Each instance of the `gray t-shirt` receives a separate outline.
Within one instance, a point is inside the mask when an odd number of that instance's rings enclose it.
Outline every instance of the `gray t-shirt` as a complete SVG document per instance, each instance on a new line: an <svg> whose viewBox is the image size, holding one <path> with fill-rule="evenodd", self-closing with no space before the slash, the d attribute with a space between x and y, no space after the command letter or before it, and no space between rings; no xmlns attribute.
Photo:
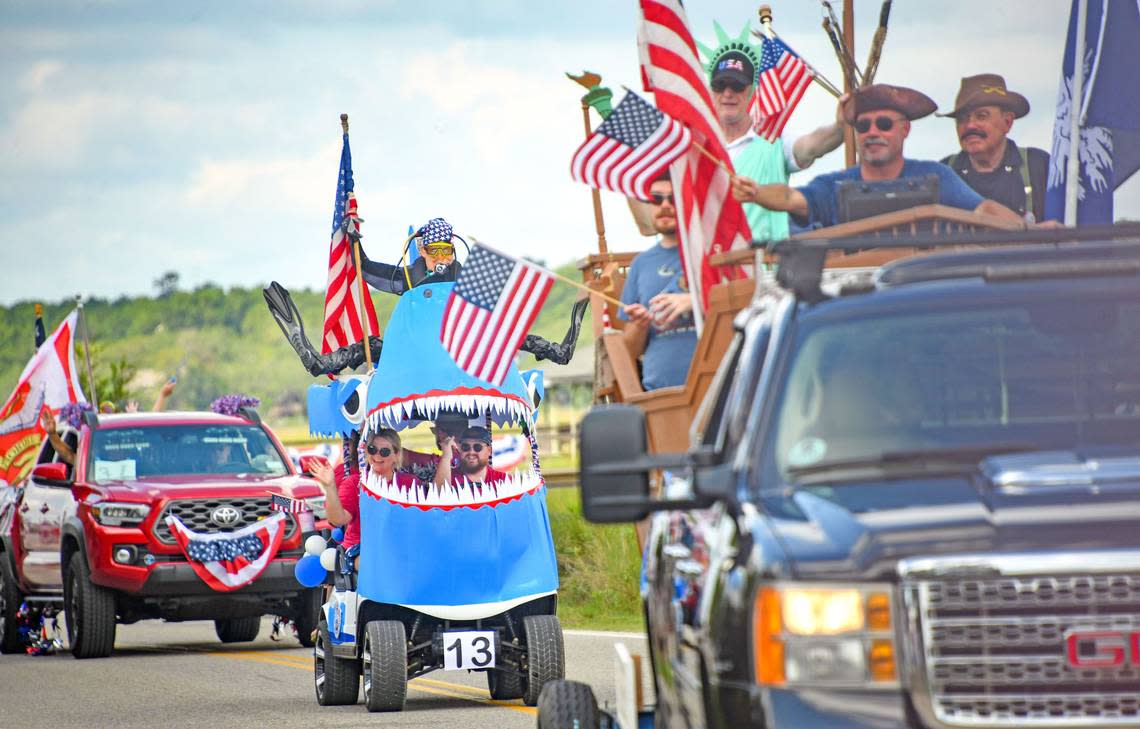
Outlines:
<svg viewBox="0 0 1140 729"><path fill-rule="evenodd" d="M683 384L687 376L697 341L694 321L691 315L685 315L664 329L651 324L644 355L642 373L643 387L648 390ZM678 293L686 290L680 285L684 276L678 247L666 248L658 244L634 257L630 266L621 299L624 304L640 303L648 308L650 299L659 293ZM621 311L618 315L623 319L629 318Z"/></svg>

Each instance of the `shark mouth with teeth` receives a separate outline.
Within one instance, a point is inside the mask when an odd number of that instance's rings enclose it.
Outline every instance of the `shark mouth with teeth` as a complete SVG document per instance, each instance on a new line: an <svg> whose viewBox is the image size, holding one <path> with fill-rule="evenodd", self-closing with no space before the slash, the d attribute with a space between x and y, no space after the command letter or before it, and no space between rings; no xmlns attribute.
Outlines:
<svg viewBox="0 0 1140 729"><path fill-rule="evenodd" d="M430 392L381 404L372 409L368 416L368 426L372 431L382 427L399 428L410 422L434 420L442 413L455 413L473 417L490 415L493 422L500 425L522 424L529 422L533 405L514 395L505 396L485 390L469 388L459 388L443 393Z"/></svg>
<svg viewBox="0 0 1140 729"><path fill-rule="evenodd" d="M495 507L534 493L544 483L541 477L532 472L510 473L505 480L490 483L474 482L467 480L441 487L416 481L412 486L403 486L371 473L362 480L363 494L397 505L422 509L442 509Z"/></svg>

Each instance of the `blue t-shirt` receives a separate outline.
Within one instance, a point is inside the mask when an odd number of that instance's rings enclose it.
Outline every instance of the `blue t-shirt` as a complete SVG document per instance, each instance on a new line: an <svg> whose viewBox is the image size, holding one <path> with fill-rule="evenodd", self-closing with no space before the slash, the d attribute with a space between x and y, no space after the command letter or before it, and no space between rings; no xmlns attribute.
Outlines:
<svg viewBox="0 0 1140 729"><path fill-rule="evenodd" d="M647 390L683 384L687 376L697 341L695 324L691 314L679 318L666 328L661 328L654 324L650 326L642 365L642 385ZM636 256L631 263L621 297L624 304L640 303L648 308L650 300L659 293L677 293L685 290L681 285L683 271L678 247L665 248L658 244ZM623 310L618 317L628 319Z"/></svg>
<svg viewBox="0 0 1140 729"><path fill-rule="evenodd" d="M852 180L862 180L861 167L857 165L841 171L819 175L807 185L796 189L807 198L808 206L807 224L812 227L835 225L839 223L838 198L840 183ZM964 183L951 168L938 162L905 159L900 177L923 177L929 174L936 174L939 179L939 204L972 211L985 199ZM803 224L803 219L797 218L796 222Z"/></svg>

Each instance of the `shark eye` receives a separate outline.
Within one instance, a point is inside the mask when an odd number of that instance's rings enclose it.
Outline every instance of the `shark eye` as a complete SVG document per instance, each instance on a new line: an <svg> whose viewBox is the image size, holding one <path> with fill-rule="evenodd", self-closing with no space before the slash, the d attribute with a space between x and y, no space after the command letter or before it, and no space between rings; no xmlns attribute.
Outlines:
<svg viewBox="0 0 1140 729"><path fill-rule="evenodd" d="M368 379L360 376L350 376L344 385L345 391L351 392L341 405L341 413L348 422L357 425L363 422L366 412L366 399L368 383Z"/></svg>

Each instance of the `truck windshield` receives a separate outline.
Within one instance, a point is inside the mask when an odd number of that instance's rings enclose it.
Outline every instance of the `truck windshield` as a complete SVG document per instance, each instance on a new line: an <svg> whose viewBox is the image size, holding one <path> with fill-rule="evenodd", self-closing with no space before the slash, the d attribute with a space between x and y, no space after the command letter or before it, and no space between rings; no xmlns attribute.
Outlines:
<svg viewBox="0 0 1140 729"><path fill-rule="evenodd" d="M832 465L837 469L905 463L936 454L941 462L964 462L1007 450L1071 450L1134 447L1140 442L1140 293L1077 299L1053 294L1047 299L1010 302L1007 290L1003 299L973 301L967 309L959 301L951 308L944 301L936 307L805 325L785 375L785 383L767 449L767 464L785 481L815 480Z"/></svg>
<svg viewBox="0 0 1140 729"><path fill-rule="evenodd" d="M263 430L256 426L212 425L165 425L149 427L97 430L93 436L88 467L89 479L96 483L134 480L140 478L174 475L230 475L245 474L270 477L286 474L288 469L280 453Z"/></svg>

